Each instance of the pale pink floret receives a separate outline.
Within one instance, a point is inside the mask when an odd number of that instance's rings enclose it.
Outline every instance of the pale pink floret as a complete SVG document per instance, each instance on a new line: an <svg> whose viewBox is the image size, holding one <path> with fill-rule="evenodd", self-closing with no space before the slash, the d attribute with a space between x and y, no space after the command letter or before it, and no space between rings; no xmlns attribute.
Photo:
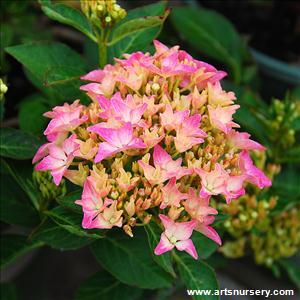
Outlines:
<svg viewBox="0 0 300 300"><path fill-rule="evenodd" d="M98 148L95 142L90 138L84 142L84 141L78 139L77 138L76 143L79 144L79 149L75 152L75 156L86 160L92 160L93 158L96 154L98 150Z"/></svg>
<svg viewBox="0 0 300 300"><path fill-rule="evenodd" d="M254 166L253 162L249 154L246 150L245 150L240 153L239 158L239 166L244 176L245 174L246 176L246 180L251 183L254 184L260 188L268 187L272 185L272 181L263 173L263 171L258 168Z"/></svg>
<svg viewBox="0 0 300 300"><path fill-rule="evenodd" d="M233 120L232 116L235 112L240 106L238 105L233 105L225 107L218 106L215 108L210 105L207 106L208 109L210 121L213 127L220 129L222 131L227 134L232 128L233 127L241 127L237 124L232 121Z"/></svg>
<svg viewBox="0 0 300 300"><path fill-rule="evenodd" d="M229 204L232 199L236 199L240 197L245 194L245 190L243 186L244 182L246 181L247 177L246 175L240 175L236 176L229 176L225 183L225 190L223 194L224 194L227 204L228 202Z"/></svg>
<svg viewBox="0 0 300 300"><path fill-rule="evenodd" d="M186 169L188 168L181 167L182 162L182 158L178 158L175 162L170 155L159 145L156 145L154 148L153 155L154 167L146 163L141 160L137 161L143 170L146 178L151 184L158 184L163 182L173 177L180 179L181 177L192 173L192 170Z"/></svg>
<svg viewBox="0 0 300 300"><path fill-rule="evenodd" d="M136 72L137 70L133 67L127 67L125 72L117 76L117 80L122 83L126 86L135 91L138 91L141 87L143 82L144 76L144 74L142 73Z"/></svg>
<svg viewBox="0 0 300 300"><path fill-rule="evenodd" d="M139 160L138 163L141 168L142 168L145 177L151 185L154 185L159 184L164 182L168 179L166 176L166 172L159 167L160 166L154 167L148 164L141 160Z"/></svg>
<svg viewBox="0 0 300 300"><path fill-rule="evenodd" d="M99 104L102 111L98 114L99 117L103 119L108 119L114 117L114 111L111 104L110 100L108 100L105 96L101 95L97 95L95 98Z"/></svg>
<svg viewBox="0 0 300 300"><path fill-rule="evenodd" d="M165 229L165 231L161 234L161 238L159 243L156 247L154 251L155 255L160 255L166 252L171 250L175 247L180 251L185 251L189 254L195 259L198 259L198 255L194 245L190 238L194 229L196 225L196 221L182 222L175 222L171 219L164 215L160 214L159 216Z"/></svg>
<svg viewBox="0 0 300 300"><path fill-rule="evenodd" d="M147 108L144 114L145 117L152 116L154 115L166 105L162 103L155 104L156 97L152 96L148 97L144 95L142 99L141 98L142 102L143 103L147 104Z"/></svg>
<svg viewBox="0 0 300 300"><path fill-rule="evenodd" d="M153 155L154 162L154 166L157 167L159 166L163 171L165 171L167 179L171 178L172 177L176 177L176 179L179 179L184 176L192 173L192 170L190 170L184 167L181 167L182 162L182 158L178 158L178 159L174 161L170 155L159 145L155 145Z"/></svg>
<svg viewBox="0 0 300 300"><path fill-rule="evenodd" d="M184 119L190 114L189 110L177 111L174 113L172 108L170 104L167 104L164 112L160 114L161 125L167 130L170 131L176 129L179 125L183 123Z"/></svg>
<svg viewBox="0 0 300 300"><path fill-rule="evenodd" d="M117 182L119 186L122 191L128 192L134 188L140 180L140 177L136 176L132 178L132 174L130 172L126 172L123 168L120 168L119 171L120 174L119 175L116 179Z"/></svg>
<svg viewBox="0 0 300 300"><path fill-rule="evenodd" d="M75 141L76 135L74 134L63 142L61 147L54 144L54 143L48 146L48 153L50 154L43 158L41 162L36 165L36 170L40 171L44 171L49 170L53 178L55 184L58 186L64 174L72 162L74 158L74 153L78 150L79 146Z"/></svg>
<svg viewBox="0 0 300 300"><path fill-rule="evenodd" d="M201 115L196 114L195 115L185 118L182 123L178 128L176 131L176 137L174 138L175 146L178 152L182 153L196 145L204 142L203 138L207 136L207 135L204 131L199 128L201 119Z"/></svg>
<svg viewBox="0 0 300 300"><path fill-rule="evenodd" d="M232 92L227 92L222 89L220 82L215 82L217 83L211 84L209 81L207 85L208 93L208 103L211 105L216 106L220 105L221 106L225 106L232 105L236 99L235 94Z"/></svg>
<svg viewBox="0 0 300 300"><path fill-rule="evenodd" d="M151 129L153 130L149 131L149 129L145 128L144 131L143 135L141 135L141 137L147 146L148 148L152 148L157 144L165 137L165 134L163 134L159 135L159 130L158 126L153 125Z"/></svg>
<svg viewBox="0 0 300 300"><path fill-rule="evenodd" d="M122 227L122 223L123 217L122 218L123 210L118 210L117 207L118 202L116 199L110 206L105 208L102 212L98 214L92 222L91 224L91 228L107 229L111 229L113 226Z"/></svg>
<svg viewBox="0 0 300 300"><path fill-rule="evenodd" d="M92 126L88 128L89 131L94 132L101 136L106 142L100 143L99 149L97 154L95 158L95 163L99 162L108 157L125 150L130 149L139 149L148 147L141 139L134 136L133 131L133 126L129 123L125 123L125 125L121 128L116 129L106 128L96 125Z"/></svg>
<svg viewBox="0 0 300 300"><path fill-rule="evenodd" d="M213 195L217 195L221 194L225 197L227 204L233 199L235 199L245 194L245 189L242 187L247 178L248 177L244 174L237 176L230 176L223 168L220 164L216 164L215 169L209 172L203 170L199 168L195 168L195 172L200 176L202 185L201 187L200 196L204 198Z"/></svg>
<svg viewBox="0 0 300 300"><path fill-rule="evenodd" d="M180 201L186 199L187 199L187 194L183 193L180 192L176 184L176 177L174 177L169 180L169 182L161 189L162 193L162 201L160 207L162 209L167 208L165 207L172 206L179 207L180 205Z"/></svg>
<svg viewBox="0 0 300 300"><path fill-rule="evenodd" d="M223 168L220 164L216 164L215 169L209 172L203 170L199 168L195 168L195 172L200 176L202 187L201 185L200 197L205 198L211 195L225 194L226 181L228 180L229 176L229 175Z"/></svg>
<svg viewBox="0 0 300 300"><path fill-rule="evenodd" d="M228 133L227 137L228 143L229 144L233 147L238 148L236 149L250 150L254 150L265 151L265 147L258 143L250 139L250 134L249 134L245 132L240 132L233 130L232 130Z"/></svg>
<svg viewBox="0 0 300 300"><path fill-rule="evenodd" d="M218 234L215 229L210 226L208 226L214 222L214 217L210 215L218 215L218 211L212 207L209 206L209 197L203 198L197 195L196 189L189 188L188 195L188 199L184 203L185 209L193 219L197 221L197 226L196 224L195 230L203 234L217 243L221 245L221 240Z"/></svg>
<svg viewBox="0 0 300 300"><path fill-rule="evenodd" d="M83 85L79 88L82 90L87 91L88 95L94 100L97 95L103 95L107 97L111 96L115 87L116 81L116 79L114 73L116 67L111 65L106 65L103 70L96 70L89 73L80 78L84 80L95 81L98 83L92 83L84 85Z"/></svg>
<svg viewBox="0 0 300 300"><path fill-rule="evenodd" d="M114 202L113 200L106 198L103 201L104 193L96 190L96 184L93 177L89 176L85 181L81 200L74 201L75 203L82 206L83 212L84 214L82 222L82 227L88 229L93 228L92 225L93 219L100 213L109 205Z"/></svg>
<svg viewBox="0 0 300 300"><path fill-rule="evenodd" d="M56 106L52 111L44 113L44 116L48 117L53 119L49 123L44 133L48 138L49 140L54 141L60 133L72 131L88 119L88 115L80 116L83 106L79 104L79 99L70 105L66 103L62 106Z"/></svg>

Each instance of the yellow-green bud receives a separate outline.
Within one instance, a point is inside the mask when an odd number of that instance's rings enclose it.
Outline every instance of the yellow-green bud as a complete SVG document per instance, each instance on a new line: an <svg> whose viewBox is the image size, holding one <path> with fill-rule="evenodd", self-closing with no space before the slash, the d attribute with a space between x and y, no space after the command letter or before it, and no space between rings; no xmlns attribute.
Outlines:
<svg viewBox="0 0 300 300"><path fill-rule="evenodd" d="M156 92L160 89L160 85L157 83L153 83L151 87L151 89L155 92Z"/></svg>
<svg viewBox="0 0 300 300"><path fill-rule="evenodd" d="M6 92L7 92L8 88L6 85L2 80L1 78L0 80L0 99L1 101L3 97Z"/></svg>
<svg viewBox="0 0 300 300"><path fill-rule="evenodd" d="M59 196L63 196L67 193L65 180L63 178L59 186L56 186L54 183L51 175L50 172L41 172L34 170L32 175L34 183L40 191L44 199L48 200L52 200L58 197Z"/></svg>
<svg viewBox="0 0 300 300"><path fill-rule="evenodd" d="M106 23L110 23L112 19L110 18L112 17L109 16L105 17L105 21Z"/></svg>

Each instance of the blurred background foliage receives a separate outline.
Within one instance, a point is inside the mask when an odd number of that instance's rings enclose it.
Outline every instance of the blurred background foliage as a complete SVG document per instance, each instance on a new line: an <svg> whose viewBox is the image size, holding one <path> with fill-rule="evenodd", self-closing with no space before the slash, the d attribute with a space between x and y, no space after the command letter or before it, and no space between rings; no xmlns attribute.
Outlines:
<svg viewBox="0 0 300 300"><path fill-rule="evenodd" d="M223 82L224 88L235 92L241 107L235 117L245 131L250 132L253 137L268 148L264 156L255 155L255 160L273 180L273 187L261 191L248 186L246 195L228 205L216 205L221 213L217 228L222 232L224 245L208 259L217 267L228 263L219 254L229 259L251 257L258 264L271 269L274 275L287 274L296 285L300 287L299 260L300 238L300 181L299 177L300 145L300 70L299 61L300 9L298 1L191 1L119 1L129 14L113 30L112 36L116 36L118 27L134 18L148 16L161 16L160 21L149 27L141 28L120 39L107 49L108 62L113 63L113 57L121 57L123 53L138 51L153 51L152 40L156 38L168 45L180 45L197 59L206 61L227 72L228 76ZM80 10L80 1L24 1L12 0L1 2L1 94L1 185L7 188L1 188L1 227L6 248L1 250L1 267L9 266L17 257L45 244L55 249L78 249L91 243L94 237L80 229L80 219L72 202L77 198L76 191L64 196L72 187L65 183L55 193L49 176L32 175L32 166L29 160L43 141L43 132L47 120L41 115L55 105L80 98L83 102L87 101L85 94L79 91L80 82L79 76L98 66L98 50L92 27ZM91 286L103 286L117 283L107 275L105 281L101 281L102 274L98 274L79 289L76 299L94 299L84 297ZM5 283L2 288L4 299L17 299L13 284ZM63 211L55 210L56 203L74 210L74 215L68 219ZM117 282L124 291L124 295L130 295L127 286ZM51 209L51 213L47 219L42 213ZM17 236L9 224L17 226ZM136 300L142 293L137 289ZM19 282L25 279L20 275ZM29 235L29 243L25 235Z"/></svg>

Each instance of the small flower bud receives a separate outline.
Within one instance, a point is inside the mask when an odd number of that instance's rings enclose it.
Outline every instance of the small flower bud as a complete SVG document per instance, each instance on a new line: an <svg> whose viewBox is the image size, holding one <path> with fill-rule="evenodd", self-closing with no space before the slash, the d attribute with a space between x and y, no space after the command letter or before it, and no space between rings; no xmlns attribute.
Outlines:
<svg viewBox="0 0 300 300"><path fill-rule="evenodd" d="M127 224L128 225L124 225L123 228L124 232L131 237L133 237L133 235L131 227Z"/></svg>

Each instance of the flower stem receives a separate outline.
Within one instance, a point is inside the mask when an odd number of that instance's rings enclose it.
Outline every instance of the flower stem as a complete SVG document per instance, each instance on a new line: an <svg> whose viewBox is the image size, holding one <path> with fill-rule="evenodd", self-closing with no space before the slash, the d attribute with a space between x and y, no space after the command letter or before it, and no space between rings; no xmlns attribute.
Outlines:
<svg viewBox="0 0 300 300"><path fill-rule="evenodd" d="M101 43L99 43L99 64L101 69L103 69L106 64L107 58L107 49L106 45L104 45Z"/></svg>
<svg viewBox="0 0 300 300"><path fill-rule="evenodd" d="M107 44L109 35L111 30L109 29L102 29L100 34L97 35L98 46L99 50L99 65L102 70L107 63L107 51L108 47Z"/></svg>

